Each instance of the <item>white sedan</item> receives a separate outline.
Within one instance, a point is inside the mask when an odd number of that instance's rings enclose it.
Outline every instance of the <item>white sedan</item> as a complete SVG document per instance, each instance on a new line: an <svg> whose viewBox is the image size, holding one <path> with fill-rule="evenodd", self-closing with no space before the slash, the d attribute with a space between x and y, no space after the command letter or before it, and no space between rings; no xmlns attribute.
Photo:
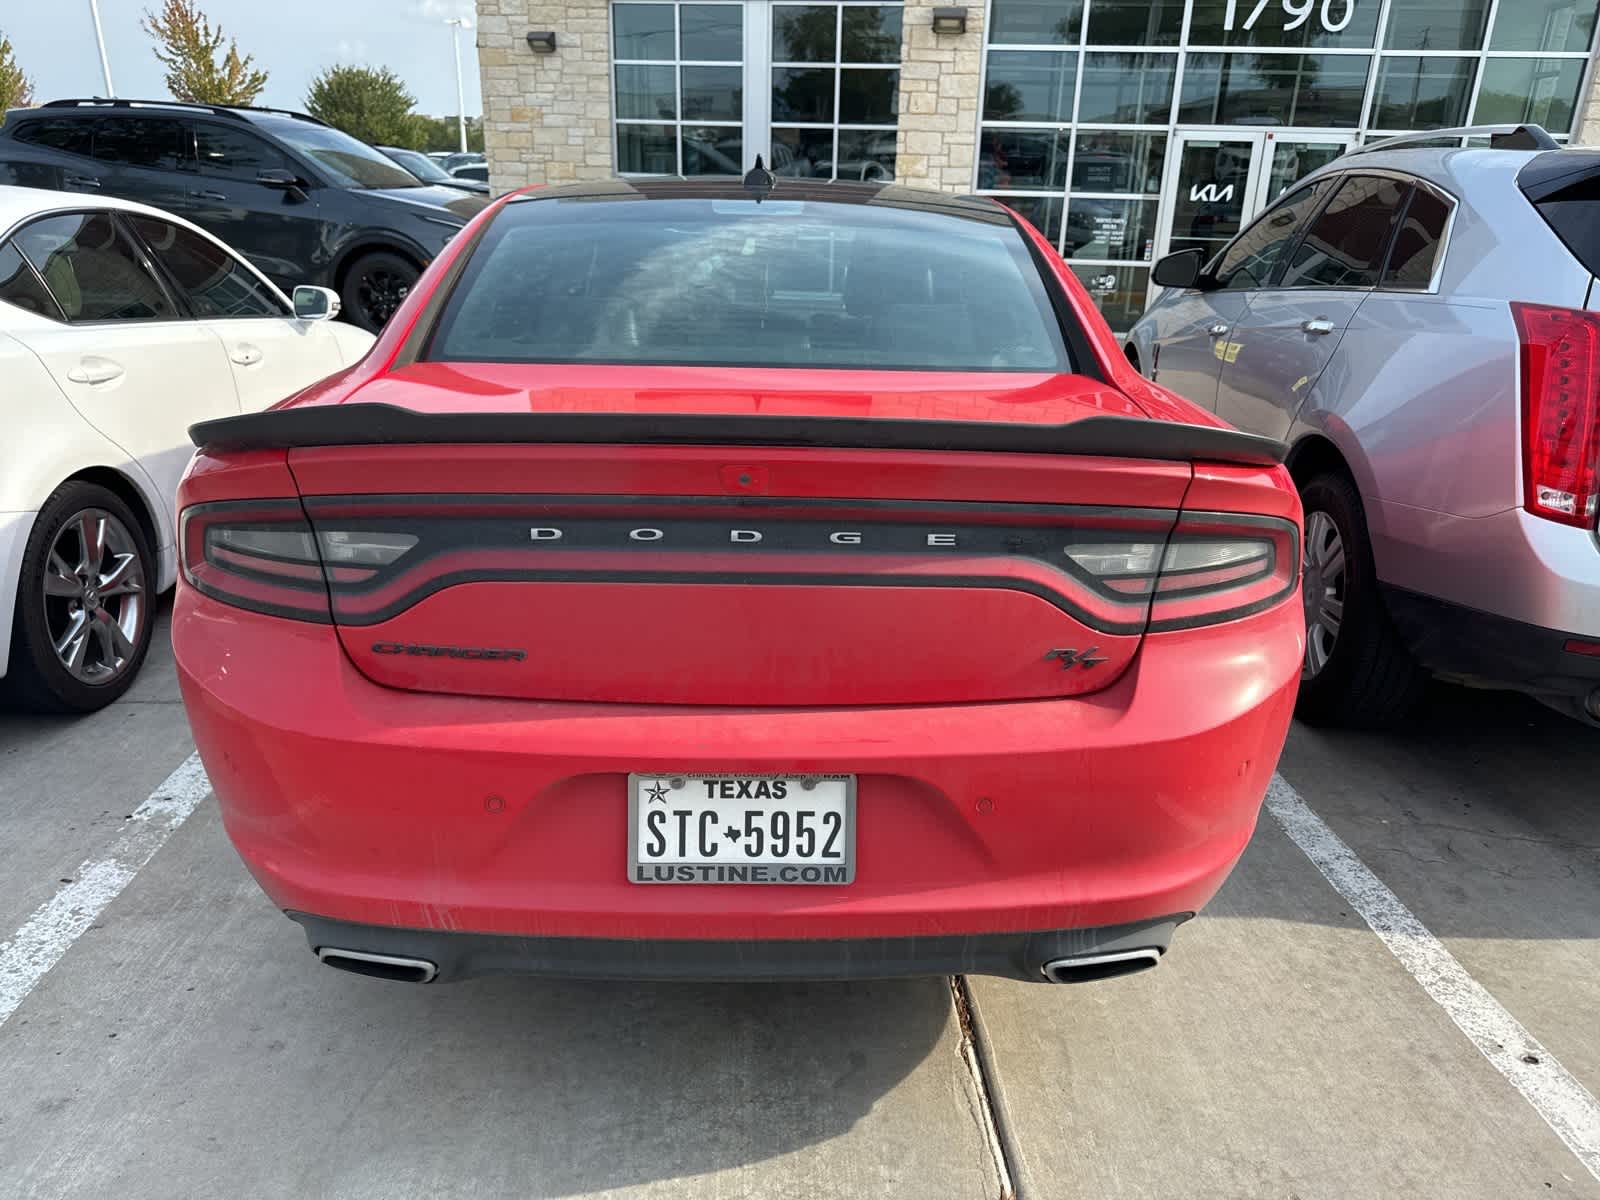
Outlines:
<svg viewBox="0 0 1600 1200"><path fill-rule="evenodd" d="M337 313L337 296L323 288L296 288L295 305L239 255L208 234L169 213L128 201L0 186L0 551L0 691L27 707L68 712L98 709L124 692L144 659L151 635L154 596L175 580L174 509L177 485L192 451L185 430L196 421L261 409L358 360L372 344L372 334L327 319Z"/></svg>

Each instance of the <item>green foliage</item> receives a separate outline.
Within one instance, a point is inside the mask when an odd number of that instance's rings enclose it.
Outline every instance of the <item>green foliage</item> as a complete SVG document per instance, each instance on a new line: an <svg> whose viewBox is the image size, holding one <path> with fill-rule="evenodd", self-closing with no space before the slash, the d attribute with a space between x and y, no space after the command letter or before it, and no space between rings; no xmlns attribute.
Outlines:
<svg viewBox="0 0 1600 1200"><path fill-rule="evenodd" d="M240 56L235 39L226 39L221 26L215 28L192 0L166 0L159 14L147 10L140 24L156 42L155 55L166 69L165 81L173 97L182 101L221 105L252 105L267 83L268 73L252 68L253 56Z"/></svg>
<svg viewBox="0 0 1600 1200"><path fill-rule="evenodd" d="M30 106L32 102L32 82L16 62L11 43L4 35L0 33L0 113L10 108Z"/></svg>
<svg viewBox="0 0 1600 1200"><path fill-rule="evenodd" d="M418 117L412 112L416 100L398 76L387 68L339 65L327 68L314 79L306 96L308 113L369 144L409 147L416 145Z"/></svg>
<svg viewBox="0 0 1600 1200"><path fill-rule="evenodd" d="M455 151L460 148L457 116L430 116L415 114L414 119L413 140L405 145L425 152L434 151ZM467 117L467 144L469 150L483 151L484 137L481 118Z"/></svg>

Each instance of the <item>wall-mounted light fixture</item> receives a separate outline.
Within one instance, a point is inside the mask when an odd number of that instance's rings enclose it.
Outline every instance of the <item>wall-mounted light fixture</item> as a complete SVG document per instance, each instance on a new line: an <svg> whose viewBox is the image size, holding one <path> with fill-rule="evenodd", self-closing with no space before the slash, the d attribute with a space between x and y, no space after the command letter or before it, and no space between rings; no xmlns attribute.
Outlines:
<svg viewBox="0 0 1600 1200"><path fill-rule="evenodd" d="M935 7L932 11L932 29L937 34L964 34L967 30L967 7Z"/></svg>
<svg viewBox="0 0 1600 1200"><path fill-rule="evenodd" d="M526 36L527 43L533 52L539 54L550 54L556 51L556 33L552 31L529 31Z"/></svg>

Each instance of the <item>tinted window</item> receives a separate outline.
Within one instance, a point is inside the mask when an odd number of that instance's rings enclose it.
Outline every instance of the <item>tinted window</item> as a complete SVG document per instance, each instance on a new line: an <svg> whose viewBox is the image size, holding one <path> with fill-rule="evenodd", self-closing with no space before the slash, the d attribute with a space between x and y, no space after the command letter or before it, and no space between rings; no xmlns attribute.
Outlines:
<svg viewBox="0 0 1600 1200"><path fill-rule="evenodd" d="M13 135L18 141L75 154L89 155L92 149L91 122L84 119L62 118L52 118L26 121L18 125Z"/></svg>
<svg viewBox="0 0 1600 1200"><path fill-rule="evenodd" d="M108 213L51 216L28 224L12 240L39 272L66 318L72 321L170 319L176 315L160 285L139 260L134 248Z"/></svg>
<svg viewBox="0 0 1600 1200"><path fill-rule="evenodd" d="M492 224L449 301L428 351L431 358L462 361L730 364L765 366L1060 371L1071 369L1049 298L1016 227L889 206L742 199L655 199L642 202L530 201L507 207Z"/></svg>
<svg viewBox="0 0 1600 1200"><path fill-rule="evenodd" d="M1431 283L1451 207L1447 201L1424 189L1416 188L1395 236L1383 282L1387 286L1406 288L1427 288Z"/></svg>
<svg viewBox="0 0 1600 1200"><path fill-rule="evenodd" d="M1392 225L1409 186L1389 178L1353 176L1346 178L1294 250L1280 287L1307 287L1369 288L1375 285Z"/></svg>
<svg viewBox="0 0 1600 1200"><path fill-rule="evenodd" d="M1539 213L1578 260L1592 274L1600 274L1600 171L1576 179L1552 193L1542 195L1535 204ZM1572 155L1572 151L1561 151L1562 156Z"/></svg>
<svg viewBox="0 0 1600 1200"><path fill-rule="evenodd" d="M0 299L29 312L59 320L60 314L51 298L31 268L13 245L0 246Z"/></svg>
<svg viewBox="0 0 1600 1200"><path fill-rule="evenodd" d="M1322 181L1297 191L1264 214L1224 251L1215 269L1215 275L1220 286L1227 289L1246 289L1266 286L1286 252L1327 191L1328 182Z"/></svg>
<svg viewBox="0 0 1600 1200"><path fill-rule="evenodd" d="M203 172L210 175L254 182L261 171L289 169L290 164L284 155L262 139L242 129L202 123L196 126L196 148L198 161Z"/></svg>
<svg viewBox="0 0 1600 1200"><path fill-rule="evenodd" d="M187 126L178 120L155 118L112 118L99 121L94 128L93 153L95 158L103 161L145 168L171 170L189 166L190 160L187 145Z"/></svg>
<svg viewBox="0 0 1600 1200"><path fill-rule="evenodd" d="M157 218L132 216L131 223L190 302L196 315L206 317L279 317L287 314L275 296L246 268L224 249L192 231Z"/></svg>
<svg viewBox="0 0 1600 1200"><path fill-rule="evenodd" d="M463 179L480 182L488 182L488 170L487 165L479 165L470 165L459 168L453 173L453 178Z"/></svg>
<svg viewBox="0 0 1600 1200"><path fill-rule="evenodd" d="M423 186L414 176L372 147L336 129L306 121L284 118L261 122L281 141L319 166L340 186L360 188L398 188Z"/></svg>

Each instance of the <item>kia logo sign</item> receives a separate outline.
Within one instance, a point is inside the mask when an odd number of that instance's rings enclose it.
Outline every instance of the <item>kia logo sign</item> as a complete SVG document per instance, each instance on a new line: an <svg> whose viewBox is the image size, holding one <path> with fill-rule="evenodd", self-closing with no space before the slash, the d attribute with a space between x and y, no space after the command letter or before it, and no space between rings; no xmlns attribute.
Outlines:
<svg viewBox="0 0 1600 1200"><path fill-rule="evenodd" d="M1209 203L1228 202L1232 200L1234 195L1234 184L1220 185L1213 183L1192 186L1189 192L1189 198L1191 202L1204 202Z"/></svg>

